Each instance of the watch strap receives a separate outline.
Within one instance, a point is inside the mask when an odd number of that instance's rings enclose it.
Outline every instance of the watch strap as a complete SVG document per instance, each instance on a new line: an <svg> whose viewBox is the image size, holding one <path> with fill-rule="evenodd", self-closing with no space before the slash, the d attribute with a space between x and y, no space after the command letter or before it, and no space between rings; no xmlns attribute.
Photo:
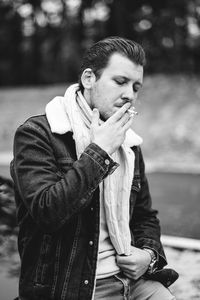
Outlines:
<svg viewBox="0 0 200 300"><path fill-rule="evenodd" d="M150 275L151 274L157 270L157 258L155 252L151 249L147 248L143 248L143 250L144 250L150 254L151 258L151 260L148 268L147 273L148 274Z"/></svg>
<svg viewBox="0 0 200 300"><path fill-rule="evenodd" d="M151 249L147 248L143 248L143 250L144 250L150 254L151 258L151 260L155 260L156 258L155 252Z"/></svg>

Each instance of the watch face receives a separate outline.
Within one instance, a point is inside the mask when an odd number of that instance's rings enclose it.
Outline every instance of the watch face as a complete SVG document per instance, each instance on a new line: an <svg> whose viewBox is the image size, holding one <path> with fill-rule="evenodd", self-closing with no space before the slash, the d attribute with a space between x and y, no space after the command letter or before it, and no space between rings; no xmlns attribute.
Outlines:
<svg viewBox="0 0 200 300"><path fill-rule="evenodd" d="M157 261L155 258L154 260L152 260L149 266L148 270L148 274L151 274L157 270L157 263L156 265Z"/></svg>
<svg viewBox="0 0 200 300"><path fill-rule="evenodd" d="M152 249L146 248L142 248L149 253L151 257L151 261L148 268L147 273L148 274L150 275L151 274L157 270L157 259L155 253Z"/></svg>

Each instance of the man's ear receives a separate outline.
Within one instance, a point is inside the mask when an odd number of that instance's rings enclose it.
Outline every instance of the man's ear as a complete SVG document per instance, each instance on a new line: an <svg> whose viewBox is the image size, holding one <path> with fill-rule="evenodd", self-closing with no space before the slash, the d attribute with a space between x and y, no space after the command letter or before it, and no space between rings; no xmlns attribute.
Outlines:
<svg viewBox="0 0 200 300"><path fill-rule="evenodd" d="M92 70L93 69L88 68L84 70L81 76L81 81L84 88L85 89L91 89L93 85L96 80L96 77Z"/></svg>

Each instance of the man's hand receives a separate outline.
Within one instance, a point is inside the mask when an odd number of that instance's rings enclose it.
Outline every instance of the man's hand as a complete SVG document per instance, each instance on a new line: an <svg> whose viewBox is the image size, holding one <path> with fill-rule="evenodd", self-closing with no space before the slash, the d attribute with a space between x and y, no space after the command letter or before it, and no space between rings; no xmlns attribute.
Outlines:
<svg viewBox="0 0 200 300"><path fill-rule="evenodd" d="M108 153L110 155L114 153L121 145L124 141L126 132L130 127L132 123L133 118L127 111L127 109L129 109L131 105L130 103L125 103L120 109L101 125L99 123L99 113L97 109L93 109L93 114L90 132L91 136L91 142L95 143Z"/></svg>
<svg viewBox="0 0 200 300"><path fill-rule="evenodd" d="M136 280L142 276L147 270L151 261L151 257L149 253L146 251L132 246L131 249L131 255L127 256L121 256L117 255L117 264L126 276L132 279Z"/></svg>

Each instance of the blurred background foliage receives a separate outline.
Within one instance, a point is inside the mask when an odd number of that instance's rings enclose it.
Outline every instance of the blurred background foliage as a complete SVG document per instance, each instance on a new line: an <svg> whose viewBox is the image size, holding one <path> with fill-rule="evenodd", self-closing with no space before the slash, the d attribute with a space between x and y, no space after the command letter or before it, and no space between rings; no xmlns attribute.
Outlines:
<svg viewBox="0 0 200 300"><path fill-rule="evenodd" d="M191 73L200 74L200 0L124 0L32 0L0 0L0 86L11 85L40 84L76 81L81 58L86 48L94 42L107 36L116 35L130 38L142 43L146 51L148 62L146 69L147 73Z"/></svg>

